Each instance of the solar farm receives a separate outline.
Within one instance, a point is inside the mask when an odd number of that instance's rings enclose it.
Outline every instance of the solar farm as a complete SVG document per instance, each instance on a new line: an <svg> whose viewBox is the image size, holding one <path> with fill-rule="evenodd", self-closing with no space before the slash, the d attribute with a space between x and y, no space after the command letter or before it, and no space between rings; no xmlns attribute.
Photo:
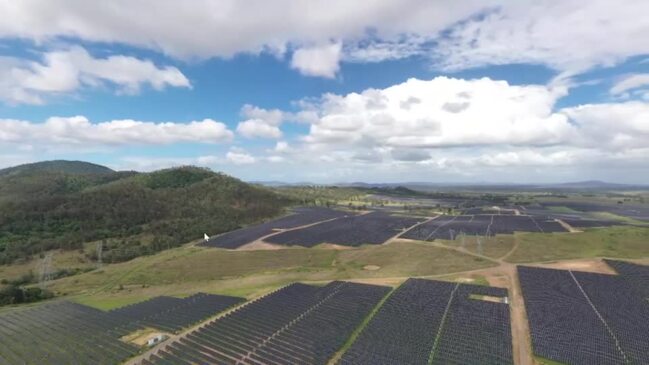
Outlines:
<svg viewBox="0 0 649 365"><path fill-rule="evenodd" d="M60 301L39 306L0 313L0 364L118 364L137 354L142 349L138 346L121 340L124 335L149 327L158 329L171 333L206 319L245 300L234 297L198 293L187 298L159 297L108 312L68 301Z"/></svg>
<svg viewBox="0 0 649 365"><path fill-rule="evenodd" d="M334 280L320 285L293 283L251 300L230 296L200 293L181 298L161 296L108 311L104 311L68 301L58 301L29 308L21 308L0 313L0 364L116 364L124 362L131 364L378 364L515 364L513 341L512 294L507 288L417 278L411 278L394 287ZM649 364L649 303L645 294L648 266L616 260L602 261L620 274L606 274L525 266L516 266L530 330L532 350L537 357L565 364ZM127 335L150 327L172 337L149 350L126 340Z"/></svg>
<svg viewBox="0 0 649 365"><path fill-rule="evenodd" d="M409 217L392 215L379 211L360 215L348 216L315 225L301 229L283 232L269 237L265 241L281 245L296 245L310 247L324 243L336 244L344 246L358 246L362 244L381 244L392 237L401 233L421 221L421 219Z"/></svg>
<svg viewBox="0 0 649 365"><path fill-rule="evenodd" d="M357 340L341 359L339 364L447 364L451 363L464 364L513 364L512 354L510 320L506 289L419 279L409 279L397 289L384 304L362 332ZM471 299L470 295L488 295L501 301L495 302Z"/></svg>
<svg viewBox="0 0 649 365"><path fill-rule="evenodd" d="M285 230L343 217L350 213L337 210L316 207L314 208L300 208L296 209L290 214L284 217L248 227L243 228L222 234L211 238L201 245L220 248L234 249L280 230Z"/></svg>
<svg viewBox="0 0 649 365"><path fill-rule="evenodd" d="M353 209L341 205L334 207L295 207L286 215L211 237L203 241L122 266L111 266L78 276L108 283L101 294L108 303L114 298L130 298L126 303L95 308L92 291L28 307L10 308L0 311L0 364L107 364L150 365L229 364L270 365L299 364L345 365L432 364L506 365L607 364L649 364L649 258L629 259L629 255L606 255L618 244L617 237L644 239L642 227L639 223L542 206L525 210L515 205L474 207L445 211L434 210L419 214L394 206ZM600 236L602 249L586 260L570 259L571 247L565 245L567 259L547 260L513 256L525 243L529 233L541 250L545 240ZM587 239L574 239L568 245L588 245ZM447 265L445 271L427 271L435 265ZM185 284L195 287L188 296Z"/></svg>
<svg viewBox="0 0 649 365"><path fill-rule="evenodd" d="M526 267L520 266L518 272L529 320L534 352L542 357L568 364L592 364L596 363L619 364L649 364L649 306L646 300L624 276L609 275L574 271Z"/></svg>
<svg viewBox="0 0 649 365"><path fill-rule="evenodd" d="M409 230L400 236L402 238L429 241L437 239L448 239L452 240L456 237L463 234L467 235L490 236L498 234L511 234L515 232L537 232L541 233L562 232L568 231L561 224L554 220L545 219L541 219L537 217L525 215L456 215L455 216L445 215L437 217L423 224L421 224Z"/></svg>
<svg viewBox="0 0 649 365"><path fill-rule="evenodd" d="M149 300L117 309L110 312L113 316L126 318L132 323L137 324L143 327L150 327L169 332L175 332L181 329L218 313L228 308L245 301L245 299L235 297L198 293L185 298L179 298L162 296L153 298Z"/></svg>
<svg viewBox="0 0 649 365"><path fill-rule="evenodd" d="M0 364L117 364L136 354L139 349L135 346L121 342L120 338L136 328L125 318L111 315L96 309L70 302L62 301L0 314Z"/></svg>

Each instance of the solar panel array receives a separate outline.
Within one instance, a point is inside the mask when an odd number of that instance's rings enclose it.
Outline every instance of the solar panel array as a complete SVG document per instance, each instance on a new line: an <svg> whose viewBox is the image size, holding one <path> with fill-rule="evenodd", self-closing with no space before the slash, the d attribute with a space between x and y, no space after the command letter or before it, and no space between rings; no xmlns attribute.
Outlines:
<svg viewBox="0 0 649 365"><path fill-rule="evenodd" d="M442 215L428 222L419 225L412 228L400 236L407 239L424 240L431 241L437 239L453 239L462 232L467 235L492 236L496 234L511 234L516 231L525 232L566 232L566 229L559 223L553 220L542 219L537 217L522 215L460 215L456 216Z"/></svg>
<svg viewBox="0 0 649 365"><path fill-rule="evenodd" d="M639 291L644 298L649 299L649 266L622 261L604 259L604 261L629 282Z"/></svg>
<svg viewBox="0 0 649 365"><path fill-rule="evenodd" d="M264 239L268 242L283 245L296 245L310 247L324 243L328 243L349 246L359 246L363 244L381 244L397 234L421 221L420 218L397 216L381 211L372 211L374 212L356 216L350 216L295 230L283 232Z"/></svg>
<svg viewBox="0 0 649 365"><path fill-rule="evenodd" d="M137 353L139 348L122 342L118 339L136 328L125 318L115 317L103 311L71 302L63 301L39 305L35 307L4 312L0 314L0 364L117 364Z"/></svg>
<svg viewBox="0 0 649 365"><path fill-rule="evenodd" d="M240 364L325 364L344 343L372 309L389 291L388 287L342 282L333 282L322 288L298 283L290 285L240 308L168 344L147 359L143 360L142 364L187 364L191 363Z"/></svg>
<svg viewBox="0 0 649 365"><path fill-rule="evenodd" d="M331 209L314 207L308 208L299 208L295 209L293 214L267 222L247 227L232 231L212 237L208 241L200 244L203 246L234 249L273 233L275 229L287 229L294 228L327 220L342 217L350 213Z"/></svg>
<svg viewBox="0 0 649 365"><path fill-rule="evenodd" d="M185 298L178 298L162 296L153 298L146 301L130 305L116 309L110 312L113 316L125 318L144 327L151 327L159 329L163 331L174 332L210 317L246 300L237 297L198 293Z"/></svg>
<svg viewBox="0 0 649 365"><path fill-rule="evenodd" d="M342 365L375 364L512 364L511 331L508 304L480 300L470 298L471 294L486 295L496 297L506 297L508 292L504 289L420 279L409 279L403 284L387 299L340 361Z"/></svg>
<svg viewBox="0 0 649 365"><path fill-rule="evenodd" d="M518 272L529 321L534 351L538 356L570 364L649 364L649 306L632 286L620 276L527 267L519 267Z"/></svg>

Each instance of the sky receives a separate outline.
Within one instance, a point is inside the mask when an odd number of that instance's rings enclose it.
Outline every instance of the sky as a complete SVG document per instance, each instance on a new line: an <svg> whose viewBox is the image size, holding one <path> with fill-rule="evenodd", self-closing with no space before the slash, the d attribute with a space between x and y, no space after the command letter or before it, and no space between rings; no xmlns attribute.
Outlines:
<svg viewBox="0 0 649 365"><path fill-rule="evenodd" d="M379 182L547 183L592 180L622 183L647 183L649 176L649 15L649 2L642 0L558 0L554 1L500 0L367 0L198 0L187 2L164 0L116 0L99 2L80 0L0 0L0 157L0 167L51 159L85 160L116 169L146 171L185 165L205 166L245 180L323 183Z"/></svg>

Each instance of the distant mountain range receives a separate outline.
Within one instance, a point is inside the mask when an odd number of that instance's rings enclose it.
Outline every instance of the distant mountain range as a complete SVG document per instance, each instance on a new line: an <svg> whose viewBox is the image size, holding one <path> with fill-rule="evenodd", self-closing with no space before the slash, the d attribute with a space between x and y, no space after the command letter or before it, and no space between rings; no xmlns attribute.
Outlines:
<svg viewBox="0 0 649 365"><path fill-rule="evenodd" d="M413 190L424 191L450 191L454 190L461 191L523 191L556 190L577 191L581 190L588 191L618 191L645 190L649 189L649 184L626 184L612 183L595 180L586 181L558 183L525 184L511 183L469 183L465 182L447 183L415 182L387 183L370 183L362 182L342 183L320 184L308 182L290 183L278 181L255 181L251 183L274 187L311 185L324 186L355 187L360 188L390 188L405 187Z"/></svg>
<svg viewBox="0 0 649 365"><path fill-rule="evenodd" d="M514 183L500 183L478 182L474 183L460 182L447 182L439 183L415 181L411 182L388 183L344 182L324 184L304 181L292 183L280 181L251 181L247 183L272 187L295 186L329 186L371 188L395 188L400 186L415 190L427 191L436 190L441 191L456 190L467 191L465 190L486 191L493 190L497 191L506 190L582 190L615 191L642 190L649 189L649 184L627 184L613 183L596 180L588 180L575 182L530 184ZM109 174L117 172L107 167L92 163L81 161L53 160L20 165L3 169L0 169L0 177L16 174L28 174L32 172L43 173L61 173L73 175L96 174ZM119 173L126 175L141 174L133 171Z"/></svg>

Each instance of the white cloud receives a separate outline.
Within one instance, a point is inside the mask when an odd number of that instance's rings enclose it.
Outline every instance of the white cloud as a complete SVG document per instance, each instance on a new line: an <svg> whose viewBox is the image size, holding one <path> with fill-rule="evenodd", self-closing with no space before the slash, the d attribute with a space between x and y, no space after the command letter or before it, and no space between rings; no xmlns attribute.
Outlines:
<svg viewBox="0 0 649 365"><path fill-rule="evenodd" d="M281 137L282 133L279 127L284 118L284 113L276 109L272 110L267 110L250 105L246 105L241 109L241 114L247 119L239 123L237 127L237 132L247 138L272 138L276 139Z"/></svg>
<svg viewBox="0 0 649 365"><path fill-rule="evenodd" d="M645 87L649 86L649 74L645 73L646 74L636 74L630 75L618 81L610 90L611 94L615 95L619 95L630 90L636 89L641 87Z"/></svg>
<svg viewBox="0 0 649 365"><path fill-rule="evenodd" d="M561 112L571 118L579 129L579 138L572 141L573 144L601 149L621 151L649 147L649 103L638 101L630 101L621 103L590 104L561 109Z"/></svg>
<svg viewBox="0 0 649 365"><path fill-rule="evenodd" d="M438 66L449 69L458 69L492 64L523 63L543 64L565 72L574 72L598 65L607 65L649 52L649 18L637 15L649 13L649 3L643 0L627 0L611 5L609 0L582 1L578 0L553 1L459 0L448 6L445 2L422 0L375 0L351 2L344 0L281 0L270 2L250 0L200 0L181 5L172 0L147 0L135 2L123 0L82 4L75 0L36 0L20 1L2 0L0 6L3 20L0 24L0 37L31 39L41 44L62 39L78 38L88 41L127 44L161 51L165 54L184 59L219 57L230 57L237 54L267 52L280 56L288 49L297 49L297 55L316 54L309 47L337 40L343 44L342 58L354 62L368 62L407 57L417 53L433 55ZM329 61L319 64L314 60L295 58L298 69L317 76L334 77L338 57L331 51ZM141 16L148 13L154 8L156 16L148 18Z"/></svg>
<svg viewBox="0 0 649 365"><path fill-rule="evenodd" d="M636 101L585 105L556 109L557 101L566 93L565 89L541 85L514 85L486 78L472 80L438 77L431 80L412 80L383 89L369 89L362 92L343 95L327 94L317 101L312 99L295 104L309 112L311 123L309 132L293 142L279 141L270 153L277 153L290 162L297 180L314 179L331 182L360 180L369 181L456 181L479 178L483 180L518 182L559 181L593 178L615 181L637 182L646 174L649 145L649 102Z"/></svg>
<svg viewBox="0 0 649 365"><path fill-rule="evenodd" d="M289 145L286 141L278 141L275 146L274 149L274 151L278 153L282 153L290 151L291 149Z"/></svg>
<svg viewBox="0 0 649 365"><path fill-rule="evenodd" d="M239 123L237 127L237 133L238 133L247 138L280 138L282 134L281 130L276 126L270 125L259 119L251 119Z"/></svg>
<svg viewBox="0 0 649 365"><path fill-rule="evenodd" d="M97 2L80 4L77 0L35 0L21 1L1 0L0 7L3 20L0 24L0 37L15 37L43 42L61 37L76 37L90 41L122 43L159 50L169 55L184 59L214 57L230 57L240 52L257 53L265 50L280 54L291 45L322 44L332 39L352 39L364 37L369 29L376 29L377 37L389 39L403 33L429 33L438 31L492 3L475 0L462 1L449 8L445 4L423 0L371 0L359 2L350 2L346 0L317 0L306 2L298 0L280 0L272 2L251 0L234 1L228 0L199 0L180 5L174 0L145 0L141 1L115 0L110 3ZM149 13L155 8L155 17L142 17Z"/></svg>
<svg viewBox="0 0 649 365"><path fill-rule="evenodd" d="M343 50L343 57L345 61L350 62L362 63L369 62L379 62L407 58L415 55L419 55L425 52L425 43L429 41L427 38L411 34L406 36L401 36L394 40L382 41L365 41L353 42L345 46Z"/></svg>
<svg viewBox="0 0 649 365"><path fill-rule="evenodd" d="M169 158L163 157L142 157L136 156L124 157L117 161L116 163L110 164L110 167L116 170L152 171L166 168L193 165L193 166L212 167L217 164L225 162L223 158L213 155L202 155L204 156L192 157L173 157Z"/></svg>
<svg viewBox="0 0 649 365"><path fill-rule="evenodd" d="M467 80L439 77L428 81L414 79L382 90L369 89L359 94L353 93L343 96L327 94L318 106L320 119L312 125L306 141L312 144L350 144L413 148L429 148L507 144L512 145L546 145L559 144L573 137L575 130L564 115L553 113L553 107L557 99L565 94L565 90L548 88L544 86L513 86L504 81L496 81L486 78L474 80ZM404 109L404 101L408 107ZM407 103L414 100L419 102Z"/></svg>
<svg viewBox="0 0 649 365"><path fill-rule="evenodd" d="M328 45L304 48L300 48L293 53L291 63L291 67L297 70L304 75L330 78L334 78L340 67L340 62L342 55L342 47L341 43L333 43Z"/></svg>
<svg viewBox="0 0 649 365"><path fill-rule="evenodd" d="M613 6L609 0L577 1L555 1L548 0L531 3L526 1L507 1L482 16L477 16L452 28L448 37L442 37L433 52L439 65L446 69L459 69L494 64L529 63L546 65L560 71L575 74L597 65L610 66L634 55L641 55L649 52L649 39L643 35L649 33L649 17L639 17L638 14L649 13L649 2L638 0L623 1Z"/></svg>
<svg viewBox="0 0 649 365"><path fill-rule="evenodd" d="M223 123L208 119L186 123L175 123L171 122L157 123L132 120L118 120L96 123L92 123L86 118L82 116L74 117L52 117L41 123L36 123L20 120L0 119L0 142L16 144L30 144L56 146L94 146L101 145L108 146L131 145L159 145L186 142L209 143L217 143L230 141L234 135Z"/></svg>
<svg viewBox="0 0 649 365"><path fill-rule="evenodd" d="M285 158L282 156L273 155L266 158L267 161L273 163L280 163L285 162Z"/></svg>
<svg viewBox="0 0 649 365"><path fill-rule="evenodd" d="M226 156L226 160L236 165L244 165L251 164L256 162L256 158L244 150L239 148L233 148L227 152Z"/></svg>
<svg viewBox="0 0 649 365"><path fill-rule="evenodd" d="M80 47L73 47L67 50L48 52L44 54L42 63L8 57L0 58L0 99L13 104L25 103L30 104L42 104L47 96L70 93L85 87L95 87L108 84L116 86L119 92L131 94L138 93L143 85L149 85L157 90L161 90L168 86L177 87L191 87L189 80L175 67L158 67L150 61L119 55L115 55L104 58L96 58L92 56L84 49Z"/></svg>

